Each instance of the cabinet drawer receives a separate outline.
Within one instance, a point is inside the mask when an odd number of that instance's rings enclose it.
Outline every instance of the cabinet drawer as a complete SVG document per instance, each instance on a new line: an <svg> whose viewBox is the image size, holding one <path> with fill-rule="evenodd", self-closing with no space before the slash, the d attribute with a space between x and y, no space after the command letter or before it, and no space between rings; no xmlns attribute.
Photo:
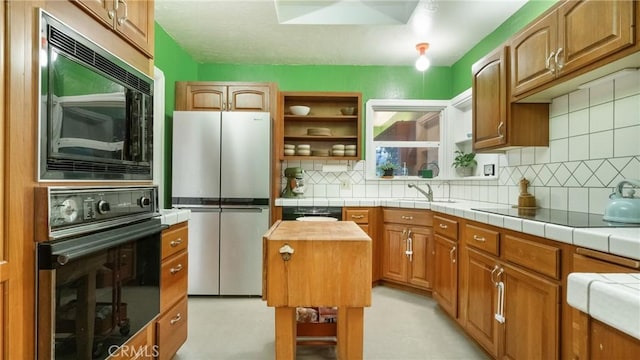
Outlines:
<svg viewBox="0 0 640 360"><path fill-rule="evenodd" d="M433 221L433 225L435 233L456 241L458 240L458 223L457 221L444 218L438 216L434 216Z"/></svg>
<svg viewBox="0 0 640 360"><path fill-rule="evenodd" d="M185 295L175 306L162 314L156 324L157 340L159 347L158 360L171 359L186 340L187 336L187 296Z"/></svg>
<svg viewBox="0 0 640 360"><path fill-rule="evenodd" d="M499 255L499 241L500 233L495 231L468 224L465 230L465 235L466 245L474 247L486 251L497 256Z"/></svg>
<svg viewBox="0 0 640 360"><path fill-rule="evenodd" d="M344 221L354 221L355 223L362 224L368 224L369 222L369 210L367 209L346 209L345 212Z"/></svg>
<svg viewBox="0 0 640 360"><path fill-rule="evenodd" d="M174 254L187 248L188 242L188 227L186 222L184 223L172 226L168 229L162 232L162 259L165 259Z"/></svg>
<svg viewBox="0 0 640 360"><path fill-rule="evenodd" d="M185 251L169 259L162 262L161 268L160 309L162 312L168 308L187 293L188 275L188 253Z"/></svg>
<svg viewBox="0 0 640 360"><path fill-rule="evenodd" d="M525 267L540 273L554 278L559 279L559 272L560 250L554 247L542 244L508 235L503 238L502 247L502 252L503 256L506 260Z"/></svg>
<svg viewBox="0 0 640 360"><path fill-rule="evenodd" d="M393 223L414 225L421 226L431 227L433 220L433 213L427 210L423 210L393 209L383 209L383 218L385 223Z"/></svg>

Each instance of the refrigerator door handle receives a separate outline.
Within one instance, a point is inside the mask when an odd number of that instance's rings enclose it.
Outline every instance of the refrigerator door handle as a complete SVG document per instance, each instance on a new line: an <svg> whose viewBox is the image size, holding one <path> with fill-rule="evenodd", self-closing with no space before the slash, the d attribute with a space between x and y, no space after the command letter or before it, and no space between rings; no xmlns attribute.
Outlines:
<svg viewBox="0 0 640 360"><path fill-rule="evenodd" d="M221 211L220 207L196 206L175 206L174 204L174 208L178 209L182 209L189 210L193 212L219 212Z"/></svg>
<svg viewBox="0 0 640 360"><path fill-rule="evenodd" d="M238 212L257 213L261 213L265 211L268 211L268 208L258 208L254 207L250 208L244 207L226 207L221 209L223 213L224 212Z"/></svg>

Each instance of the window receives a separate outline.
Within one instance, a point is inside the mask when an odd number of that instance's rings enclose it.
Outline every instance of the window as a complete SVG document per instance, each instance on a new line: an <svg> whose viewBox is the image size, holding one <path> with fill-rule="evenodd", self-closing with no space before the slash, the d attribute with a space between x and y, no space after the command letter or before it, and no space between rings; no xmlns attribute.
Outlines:
<svg viewBox="0 0 640 360"><path fill-rule="evenodd" d="M443 162L443 153L440 140L444 138L444 121L448 102L444 101L422 100L368 100L366 106L366 170L367 178L375 178L383 174L380 165L391 161L395 166L394 175L414 177L421 175L421 170L431 170L434 178L440 175L440 169ZM403 174L405 166L408 173Z"/></svg>

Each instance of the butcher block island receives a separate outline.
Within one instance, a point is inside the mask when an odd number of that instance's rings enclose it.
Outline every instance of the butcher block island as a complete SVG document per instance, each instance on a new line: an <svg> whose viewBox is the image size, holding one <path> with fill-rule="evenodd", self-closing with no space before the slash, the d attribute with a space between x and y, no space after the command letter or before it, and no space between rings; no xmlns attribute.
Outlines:
<svg viewBox="0 0 640 360"><path fill-rule="evenodd" d="M316 221L312 222L292 221L277 221L263 237L263 298L269 307L275 307L276 360L295 359L296 349L296 307L338 307L337 328L337 353L339 359L363 359L363 307L369 307L371 303L371 239L356 223L349 221Z"/></svg>

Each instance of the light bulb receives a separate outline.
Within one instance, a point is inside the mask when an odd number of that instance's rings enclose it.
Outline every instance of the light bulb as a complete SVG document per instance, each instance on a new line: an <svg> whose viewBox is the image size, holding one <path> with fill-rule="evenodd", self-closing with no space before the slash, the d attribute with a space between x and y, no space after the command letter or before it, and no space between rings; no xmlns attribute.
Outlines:
<svg viewBox="0 0 640 360"><path fill-rule="evenodd" d="M427 70L430 66L430 62L428 58L427 58L425 54L421 54L416 61L415 64L416 69L423 72Z"/></svg>

